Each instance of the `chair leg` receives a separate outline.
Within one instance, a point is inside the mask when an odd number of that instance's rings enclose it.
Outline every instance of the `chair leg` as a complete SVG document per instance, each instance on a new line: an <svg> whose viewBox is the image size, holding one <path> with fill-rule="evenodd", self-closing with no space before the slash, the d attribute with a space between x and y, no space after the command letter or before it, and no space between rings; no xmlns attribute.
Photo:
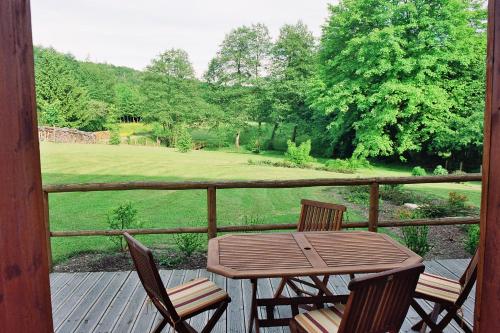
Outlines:
<svg viewBox="0 0 500 333"><path fill-rule="evenodd" d="M226 311L227 307L231 300L230 299L225 301L216 309L216 310L205 326L202 331L202 333L207 333L211 332L214 327L224 312Z"/></svg>
<svg viewBox="0 0 500 333"><path fill-rule="evenodd" d="M455 313L453 317L453 318L458 324L462 330L467 333L471 333L473 332L469 325L466 322L463 318L456 313Z"/></svg>
<svg viewBox="0 0 500 333"><path fill-rule="evenodd" d="M411 329L416 331L425 332L426 328L426 326L428 326L433 330L437 328L436 322L432 320L431 317L436 310L436 314L437 312L436 319L438 314L443 310L441 306L437 309L437 303L430 315L426 313L424 309L417 303L415 299L411 301L411 306L423 320L420 321L411 328Z"/></svg>
<svg viewBox="0 0 500 333"><path fill-rule="evenodd" d="M167 319L163 318L161 322L157 325L153 331L155 333L160 333L166 325L168 323Z"/></svg>

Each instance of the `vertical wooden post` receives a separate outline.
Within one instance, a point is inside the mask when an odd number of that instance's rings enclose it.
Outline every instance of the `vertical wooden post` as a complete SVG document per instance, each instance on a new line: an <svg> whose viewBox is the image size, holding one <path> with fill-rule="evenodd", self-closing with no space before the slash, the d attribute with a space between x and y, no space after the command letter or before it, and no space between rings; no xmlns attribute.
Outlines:
<svg viewBox="0 0 500 333"><path fill-rule="evenodd" d="M216 209L216 188L212 186L213 187L208 187L207 191L207 195L208 217L208 238L210 239L216 237L217 237L217 232Z"/></svg>
<svg viewBox="0 0 500 333"><path fill-rule="evenodd" d="M34 71L29 0L1 0L0 5L0 174L0 332L53 332L53 328L46 239L45 235L43 202L34 82Z"/></svg>
<svg viewBox="0 0 500 333"><path fill-rule="evenodd" d="M377 183L372 183L370 186L370 199L369 210L368 227L369 231L376 232L377 232L378 219L379 215L379 184Z"/></svg>
<svg viewBox="0 0 500 333"><path fill-rule="evenodd" d="M44 217L44 225L46 237L47 247L47 255L49 271L52 271L52 258L51 243L50 224L49 197L49 193L45 191L43 191L43 195Z"/></svg>
<svg viewBox="0 0 500 333"><path fill-rule="evenodd" d="M475 319L474 332L486 333L493 332L500 332L500 316L498 316L498 310L500 306L500 217L500 0L489 0L487 61L486 100L484 128L484 136L482 193L481 210L478 277L476 291Z"/></svg>

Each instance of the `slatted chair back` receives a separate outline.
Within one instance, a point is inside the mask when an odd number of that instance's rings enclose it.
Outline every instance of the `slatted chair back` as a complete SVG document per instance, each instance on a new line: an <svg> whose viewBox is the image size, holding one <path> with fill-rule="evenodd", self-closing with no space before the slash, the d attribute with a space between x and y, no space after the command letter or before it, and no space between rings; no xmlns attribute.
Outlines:
<svg viewBox="0 0 500 333"><path fill-rule="evenodd" d="M340 230L342 226L343 214L346 210L346 206L334 204L309 200L303 199L301 202L302 207L299 221L297 231L301 232L304 231L336 231Z"/></svg>
<svg viewBox="0 0 500 333"><path fill-rule="evenodd" d="M478 265L479 257L479 252L477 249L476 251L459 281L462 288L460 295L456 302L456 304L460 305L464 303L468 296L476 280L477 274Z"/></svg>
<svg viewBox="0 0 500 333"><path fill-rule="evenodd" d="M424 265L419 264L401 268L354 279L349 283L350 295L344 311L338 332L340 333L355 332L376 333L389 332L399 332L408 310L420 275L424 270Z"/></svg>
<svg viewBox="0 0 500 333"><path fill-rule="evenodd" d="M170 318L175 323L179 318L174 306L169 298L160 276L151 251L127 233L124 233L133 262L139 276L141 282L149 297L160 313L166 318Z"/></svg>

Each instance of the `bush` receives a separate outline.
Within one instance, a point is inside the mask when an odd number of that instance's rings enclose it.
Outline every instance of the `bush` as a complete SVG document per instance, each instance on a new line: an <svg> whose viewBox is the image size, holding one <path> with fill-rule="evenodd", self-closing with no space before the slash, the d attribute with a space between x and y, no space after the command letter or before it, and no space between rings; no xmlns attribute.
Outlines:
<svg viewBox="0 0 500 333"><path fill-rule="evenodd" d="M386 200L398 205L402 205L405 203L415 203L421 200L414 192L408 191L404 189L404 185L400 184L392 184L390 185L382 185L380 188L380 195L381 199Z"/></svg>
<svg viewBox="0 0 500 333"><path fill-rule="evenodd" d="M466 175L468 174L464 171L460 170L456 170L452 172L453 175L462 176Z"/></svg>
<svg viewBox="0 0 500 333"><path fill-rule="evenodd" d="M436 175L448 175L448 171L440 165L439 165L434 169L433 174Z"/></svg>
<svg viewBox="0 0 500 333"><path fill-rule="evenodd" d="M251 138L246 146L247 149L253 153L258 154L262 151L264 146L262 140L259 136L255 136Z"/></svg>
<svg viewBox="0 0 500 333"><path fill-rule="evenodd" d="M297 147L295 143L290 140L287 141L288 148L285 154L285 158L286 160L299 166L303 166L310 162L315 160L310 156L311 146L311 142L312 141L308 140L302 143Z"/></svg>
<svg viewBox="0 0 500 333"><path fill-rule="evenodd" d="M111 129L110 134L109 144L114 145L118 145L121 143L121 139L120 134L118 127L115 127Z"/></svg>
<svg viewBox="0 0 500 333"><path fill-rule="evenodd" d="M191 151L193 147L193 143L192 138L189 132L185 126L180 126L176 131L176 135L175 146L179 152L185 153Z"/></svg>
<svg viewBox="0 0 500 333"><path fill-rule="evenodd" d="M477 248L479 242L480 230L479 226L477 225L470 225L468 229L468 236L465 242L465 247L467 251L471 254L474 254Z"/></svg>
<svg viewBox="0 0 500 333"><path fill-rule="evenodd" d="M368 205L370 193L370 187L368 186L361 185L359 186L352 186L346 187L346 192L345 199L353 203L357 204Z"/></svg>
<svg viewBox="0 0 500 333"><path fill-rule="evenodd" d="M467 205L466 203L468 199L466 195L461 194L454 192L450 192L448 200L445 201L441 200L435 200L429 203L418 208L419 213L422 217L429 218L452 217L469 216L473 216L478 214L477 208Z"/></svg>
<svg viewBox="0 0 500 333"><path fill-rule="evenodd" d="M333 160L328 160L325 164L327 169L330 171L342 173L355 173L356 170L350 162L349 160L335 159Z"/></svg>
<svg viewBox="0 0 500 333"><path fill-rule="evenodd" d="M421 166L417 166L413 168L411 174L412 172L412 176L426 176L427 174L424 168L420 167Z"/></svg>
<svg viewBox="0 0 500 333"><path fill-rule="evenodd" d="M177 234L174 236L175 242L178 248L185 257L191 257L192 254L201 248L203 242L201 234L193 233L186 233L182 234Z"/></svg>
<svg viewBox="0 0 500 333"><path fill-rule="evenodd" d="M404 244L414 252L421 256L425 256L430 250L430 246L428 238L429 228L428 226L406 226L401 228ZM421 217L417 211L402 210L400 213L400 219L415 219Z"/></svg>
<svg viewBox="0 0 500 333"><path fill-rule="evenodd" d="M132 202L127 202L120 205L111 212L107 217L107 221L110 228L114 230L119 230L130 229L134 227L136 228L140 227L141 223L137 221L137 215L138 211L133 206ZM113 242L119 247L121 251L124 251L126 247L122 236L111 236L109 239Z"/></svg>

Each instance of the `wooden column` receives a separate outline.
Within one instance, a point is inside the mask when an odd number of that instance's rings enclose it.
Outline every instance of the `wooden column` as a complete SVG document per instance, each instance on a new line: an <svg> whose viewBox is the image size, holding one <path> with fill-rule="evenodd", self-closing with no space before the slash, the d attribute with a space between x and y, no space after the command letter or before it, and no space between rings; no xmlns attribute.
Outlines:
<svg viewBox="0 0 500 333"><path fill-rule="evenodd" d="M372 183L370 186L370 195L369 212L368 227L369 231L376 232L377 232L377 228L379 215L379 184L377 183Z"/></svg>
<svg viewBox="0 0 500 333"><path fill-rule="evenodd" d="M476 306L474 331L483 333L500 332L500 317L497 312L500 307L500 0L489 0L488 32L486 102L484 132L483 175L480 232L480 256L476 294Z"/></svg>
<svg viewBox="0 0 500 333"><path fill-rule="evenodd" d="M52 256L51 243L50 222L49 197L49 196L48 192L44 191L43 190L43 195L44 217L44 224L46 241L47 249L47 259L48 263L49 271L52 271Z"/></svg>
<svg viewBox="0 0 500 333"><path fill-rule="evenodd" d="M216 188L212 186L208 187L207 191L208 219L208 238L210 239L216 237L217 237L217 233L216 210Z"/></svg>
<svg viewBox="0 0 500 333"><path fill-rule="evenodd" d="M0 5L0 196L0 332L53 332L51 305L42 191L34 86L33 52L32 43L29 0L1 0Z"/></svg>

